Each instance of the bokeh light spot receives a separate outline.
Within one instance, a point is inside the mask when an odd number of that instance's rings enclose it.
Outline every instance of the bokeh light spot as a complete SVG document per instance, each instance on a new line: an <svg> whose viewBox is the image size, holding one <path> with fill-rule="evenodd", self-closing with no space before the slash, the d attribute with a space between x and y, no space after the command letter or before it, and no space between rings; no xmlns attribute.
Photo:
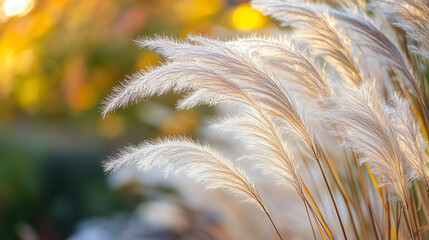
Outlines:
<svg viewBox="0 0 429 240"><path fill-rule="evenodd" d="M34 0L7 0L4 2L3 9L4 13L7 17L18 16L23 16L27 14L33 8L34 4Z"/></svg>
<svg viewBox="0 0 429 240"><path fill-rule="evenodd" d="M240 30L246 30L257 29L263 27L266 23L267 21L265 17L258 11L252 8L251 7L248 3L240 5L233 13L232 20L234 27Z"/></svg>

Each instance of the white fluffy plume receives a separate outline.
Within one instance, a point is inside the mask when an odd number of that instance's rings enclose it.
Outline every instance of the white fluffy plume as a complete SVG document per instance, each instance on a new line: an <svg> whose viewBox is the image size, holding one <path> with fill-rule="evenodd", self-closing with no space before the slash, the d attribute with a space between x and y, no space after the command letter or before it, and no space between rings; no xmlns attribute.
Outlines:
<svg viewBox="0 0 429 240"><path fill-rule="evenodd" d="M262 112L257 112L248 110L239 117L230 117L223 119L212 125L214 129L227 133L244 143L247 148L254 150L252 155L243 156L242 159L256 160L255 168L257 168L268 174L274 174L278 179L280 184L287 184L294 188L300 197L304 198L303 186L297 169L298 165L287 142L283 140L282 134L288 133L287 126L283 127L271 120Z"/></svg>
<svg viewBox="0 0 429 240"><path fill-rule="evenodd" d="M234 73L247 76L247 79L234 79L239 84L249 83L252 79L248 79L251 77L258 79L270 78L276 82L283 91L285 82L293 82L307 90L307 94L313 97L328 96L331 90L329 80L320 70L312 64L311 60L294 47L286 38L280 36L274 37L258 37L258 36L239 38L229 41L221 41L200 36L190 34L186 40L180 41L164 37L141 39L137 41L140 46L156 50L156 51L172 61L180 61L196 63L201 66L208 67L216 67L216 72L219 72L226 68L230 74ZM283 78L281 83L276 79L279 75Z"/></svg>
<svg viewBox="0 0 429 240"><path fill-rule="evenodd" d="M183 138L170 138L144 143L137 147L131 146L121 151L117 156L112 158L105 163L105 170L110 171L115 170L122 166L126 165L135 164L141 170L146 172L154 167L159 166L165 167L166 176L173 171L177 172L181 171L185 171L189 177L206 185L208 189L215 189L222 188L245 197L245 201L252 203L256 205L265 211L265 207L262 202L252 182L243 170L235 166L232 162L216 151L207 146L182 137Z"/></svg>
<svg viewBox="0 0 429 240"><path fill-rule="evenodd" d="M332 64L334 68L338 71L351 83L357 85L363 81L362 75L350 52L350 40L339 29L334 19L329 14L327 9L313 4L308 4L297 1L287 0L252 0L253 6L264 13L278 19L282 24L296 28L295 35L307 42L315 54L324 56L326 60Z"/></svg>
<svg viewBox="0 0 429 240"><path fill-rule="evenodd" d="M428 169L429 163L429 157L427 153L427 143L423 136L420 126L416 121L411 111L409 102L405 99L399 96L395 96L393 100L393 105L391 108L391 114L395 121L396 129L398 132L401 148L409 165L413 171L413 177L422 179L427 185L429 182L429 173Z"/></svg>
<svg viewBox="0 0 429 240"><path fill-rule="evenodd" d="M358 88L350 87L344 87L341 97L334 97L328 100L341 103L334 106L327 114L331 121L339 126L338 130L334 130L336 134L342 137L345 141L345 146L352 148L356 152L363 155L361 162L367 162L376 169L380 178L387 180L387 184L400 200L405 204L408 197L408 187L410 179L407 171L406 160L394 121L389 113L390 109L383 101L377 91L375 83L368 82Z"/></svg>

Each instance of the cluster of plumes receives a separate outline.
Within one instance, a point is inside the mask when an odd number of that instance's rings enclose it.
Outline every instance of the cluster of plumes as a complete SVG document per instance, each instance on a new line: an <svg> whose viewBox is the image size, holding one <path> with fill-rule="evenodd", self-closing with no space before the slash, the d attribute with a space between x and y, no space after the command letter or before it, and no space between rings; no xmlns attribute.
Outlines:
<svg viewBox="0 0 429 240"><path fill-rule="evenodd" d="M179 109L185 109L202 104L212 105L223 102L231 102L244 106L241 115L223 119L214 125L217 130L230 132L248 145L263 151L257 156L252 155L244 158L258 159L260 169L273 173L292 186L303 197L302 183L297 174L296 163L285 136L301 141L308 146L314 145L314 137L304 111L293 95L286 90L287 86L267 67L271 65L289 73L289 80L296 83L304 77L310 81L299 83L309 88L307 92L309 96L314 97L321 93L329 91L326 81L306 58L295 51L284 38L260 38L256 37L244 38L226 42L199 36L189 36L188 40L178 41L162 37L138 40L139 44L156 50L168 59L164 65L136 75L128 82L116 89L116 93L107 102L105 113L124 105L133 100L167 92L171 90L178 92L186 91L191 92L177 104Z"/></svg>
<svg viewBox="0 0 429 240"><path fill-rule="evenodd" d="M265 13L271 15L286 25L296 27L298 31L297 35L303 40L307 42L316 55L322 55L343 77L345 81L332 81L331 85L335 85L336 90L327 98L321 99L325 106L332 107L325 112L329 122L336 125L335 132L346 141L345 145L364 155L363 159L371 163L377 170L381 178L387 178L397 196L404 202L407 198L407 189L411 179L407 170L409 164L417 175L427 181L427 168L426 143L421 133L420 125L416 123L410 109L408 101L398 96L392 96L393 105L389 105L381 98L373 80L369 77L364 77L350 51L350 39L343 34L339 25L343 27L360 47L365 50L364 56L368 56L389 66L400 73L410 87L410 91L418 99L423 98L422 85L414 76L412 67L408 63L404 54L381 30L377 29L370 19L358 13L358 9L341 11L321 5L289 0L280 1L276 0L255 0L253 5ZM398 125L392 124L402 122L401 129L405 131L398 131ZM372 144L367 140L372 140L385 144ZM375 123L379 123L379 129L373 129ZM400 114L408 118L400 121ZM357 128L353 131L346 130L350 127ZM397 115L387 114L393 110ZM396 151L392 157L392 149ZM424 0L421 4L427 4Z"/></svg>
<svg viewBox="0 0 429 240"><path fill-rule="evenodd" d="M419 178L427 183L429 179L427 144L420 127L411 110L410 101L397 94L386 100L381 97L375 81L369 72L365 77L351 49L352 42L363 51L362 56L368 56L397 72L410 88L410 98L419 104L424 96L421 85L402 50L369 20L360 9L365 7L364 1L354 1L354 10L337 10L324 5L285 0L254 0L253 6L277 19L284 24L296 28L296 35L309 46L312 57L306 55L283 36L264 37L252 36L225 41L192 34L183 40L176 40L166 37L145 38L137 40L138 45L157 51L165 57L167 61L163 65L135 74L114 90L114 94L106 101L103 113L105 115L132 102L171 91L188 93L178 104L178 109L186 109L201 105L214 105L225 102L237 104L240 110L237 116L226 117L214 123L212 128L232 135L249 147L249 153L241 159L256 160L256 168L275 176L280 183L285 183L292 187L305 202L306 190L298 168L298 159L290 146L303 146L315 160L320 161L320 146L310 120L313 112L322 112L324 117L317 121L322 121L343 140L342 146L355 152L363 163L368 163L379 178L393 192L395 197L405 206L409 197L409 186L414 179ZM155 166L166 166L168 173L173 170L186 170L191 178L204 183L210 188L225 188L243 196L269 214L253 184L244 171L236 167L234 163L209 147L185 138L170 138L163 140L145 143L138 147L130 147L106 163L106 170L113 170L123 165L134 163L144 172ZM428 46L428 29L429 3L424 0L408 0L404 3L385 2L401 15L400 26L413 38L420 42L419 46L425 50ZM321 56L340 74L334 80L313 60L317 56ZM415 11L421 4L425 5L423 10ZM338 4L342 1L332 1Z"/></svg>

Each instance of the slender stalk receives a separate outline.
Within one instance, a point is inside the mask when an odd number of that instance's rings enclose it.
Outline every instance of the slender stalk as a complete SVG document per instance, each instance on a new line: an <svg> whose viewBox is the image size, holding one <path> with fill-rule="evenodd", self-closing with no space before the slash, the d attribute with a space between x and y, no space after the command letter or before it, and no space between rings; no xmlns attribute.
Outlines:
<svg viewBox="0 0 429 240"><path fill-rule="evenodd" d="M415 224L414 227L414 231L417 235L417 237L419 240L423 239L422 238L419 233L418 231L419 231L420 222L419 221L419 215L418 217L416 207L413 201L411 202L411 206L413 210L413 216Z"/></svg>
<svg viewBox="0 0 429 240"><path fill-rule="evenodd" d="M323 169L319 155L317 154L315 149L313 145L312 144L311 149L312 151L323 177L325 183L327 187L329 194L334 206L341 228L344 238L346 240L348 239L346 234L345 231L341 217L339 213L339 211L332 193L331 189L329 185L325 174Z"/></svg>
<svg viewBox="0 0 429 240"><path fill-rule="evenodd" d="M353 215L350 208L350 204L346 201L346 207L349 214L352 226L353 231L356 238L357 239L359 239L359 235L357 231L356 226Z"/></svg>
<svg viewBox="0 0 429 240"><path fill-rule="evenodd" d="M396 213L397 217L396 222L396 238L394 239L398 240L399 233L400 229L399 229L401 218L402 211L399 210L399 204L397 204Z"/></svg>
<svg viewBox="0 0 429 240"><path fill-rule="evenodd" d="M330 158L329 159L323 151L321 154L328 164L330 171L334 178L335 182L336 182L339 189L342 197L344 201L350 218L353 231L356 238L356 239L360 239L357 231L355 222L353 214L351 210L350 205L355 208L348 195L340 179L335 166L332 160Z"/></svg>
<svg viewBox="0 0 429 240"><path fill-rule="evenodd" d="M305 201L304 200L304 204L307 216L312 230L313 235L315 240L317 239L316 236L313 226L309 213L307 205L307 202Z"/></svg>
<svg viewBox="0 0 429 240"><path fill-rule="evenodd" d="M402 205L402 209L404 213L404 217L406 221L406 225L410 234L411 238L414 240L415 238L415 236L412 225L411 224L411 217L408 210L409 208L409 204L407 203L404 204L406 205Z"/></svg>
<svg viewBox="0 0 429 240"><path fill-rule="evenodd" d="M360 196L362 196L361 191L359 191L359 189L353 176L352 164L346 152L346 150L344 150L344 156L346 160L346 167L348 180L351 184L352 190L351 192L354 199L357 203L358 206L361 206L361 200ZM360 225L360 229L363 233L363 235L365 239L369 239L370 237L365 225L366 222L364 217L362 211L354 206L358 219ZM356 165L358 169L358 173L360 170L360 165ZM359 239L359 237L356 238Z"/></svg>
<svg viewBox="0 0 429 240"><path fill-rule="evenodd" d="M305 208L309 223L311 227L314 238L316 240L316 236L311 219L309 213L307 205L308 203L305 196L305 191L304 189L305 185L301 177L300 180L299 178L302 187L301 188L302 190L299 195L304 204Z"/></svg>
<svg viewBox="0 0 429 240"><path fill-rule="evenodd" d="M385 197L387 211L386 212L387 229L388 238L387 236L387 239L390 240L391 238L391 217L390 212L391 214L390 207L390 202L387 197L387 190L385 190L386 198Z"/></svg>
<svg viewBox="0 0 429 240"><path fill-rule="evenodd" d="M407 208L410 221L411 230L412 230L413 239L419 239L418 234L416 237L418 227L417 222L417 220L414 214L414 206L413 202L412 197L411 195L408 203L407 201Z"/></svg>
<svg viewBox="0 0 429 240"><path fill-rule="evenodd" d="M418 228L420 225L416 209L415 204L413 199L413 195L411 193L410 198L411 211L413 218L414 224L414 228L413 230L416 235L417 235L416 237L420 240L421 240L421 237L419 233L418 232ZM411 189L410 190L411 192Z"/></svg>
<svg viewBox="0 0 429 240"><path fill-rule="evenodd" d="M311 202L313 205L313 206L310 210L317 220L316 223L319 222L323 227L323 228L331 240L333 239L333 237L330 229L322 215L317 204L312 197L305 184L303 183L304 192L308 199L306 199L307 202L310 207L310 205L309 203ZM309 202L308 202L309 199L311 201ZM315 212L316 210L317 212L317 213Z"/></svg>
<svg viewBox="0 0 429 240"><path fill-rule="evenodd" d="M315 221L316 225L317 225L323 239L324 240L326 240L325 235L322 230L321 224L323 227L323 223L319 217L317 217L317 214L314 209L310 207L310 204L307 200L307 203L309 207L309 209ZM327 233L326 228L323 228L327 234L330 240L334 240L333 239L332 235L328 232Z"/></svg>
<svg viewBox="0 0 429 240"><path fill-rule="evenodd" d="M420 188L426 188L424 187L417 187L416 190L416 195L419 205L418 204L418 209L422 209L421 210L423 221L428 222L429 218L429 208L427 203L429 199L427 189L423 190Z"/></svg>
<svg viewBox="0 0 429 240"><path fill-rule="evenodd" d="M381 239L380 238L378 234L378 233L374 217L374 214L372 210L371 200L370 202L367 186L366 181L357 159L357 156L354 154L355 159L359 174L360 179L363 185L363 189L365 198L365 201L367 204L368 209L369 213L373 228L373 230L377 240Z"/></svg>
<svg viewBox="0 0 429 240"><path fill-rule="evenodd" d="M280 240L283 240L280 233L275 224L268 211L265 206L258 197L255 196L255 200L256 199L258 203L261 207L266 215L269 219L277 234Z"/></svg>

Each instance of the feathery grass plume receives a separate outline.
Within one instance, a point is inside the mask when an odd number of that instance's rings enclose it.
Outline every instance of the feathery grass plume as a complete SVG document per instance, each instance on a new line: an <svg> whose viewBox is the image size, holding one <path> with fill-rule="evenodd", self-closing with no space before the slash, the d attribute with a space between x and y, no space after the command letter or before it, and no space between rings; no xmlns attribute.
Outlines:
<svg viewBox="0 0 429 240"><path fill-rule="evenodd" d="M329 96L331 91L329 80L321 70L315 67L307 57L296 49L291 42L285 38L280 36L274 37L259 37L255 36L251 37L239 38L229 41L220 41L200 36L189 35L187 40L181 41L174 40L166 37L161 37L141 39L137 41L140 46L155 50L170 60L175 61L198 61L198 63L210 61L214 62L216 57L220 58L237 59L233 61L249 62L245 64L257 65L265 71L276 69L282 72L284 79L279 83L283 86L285 82L293 82L304 87L304 89L308 90L307 94L314 98ZM280 74L276 72L275 75Z"/></svg>
<svg viewBox="0 0 429 240"><path fill-rule="evenodd" d="M380 2L384 8L384 12L388 14L389 17L395 21L395 25L403 29L407 34L410 40L414 42L411 49L416 53L421 55L426 58L429 58L429 1L425 0L404 0L400 1L392 0L384 0Z"/></svg>
<svg viewBox="0 0 429 240"><path fill-rule="evenodd" d="M333 94L330 78L322 69L312 62L311 58L301 51L292 43L284 37L280 36L264 37L253 37L241 38L225 43L255 57L265 66L265 69L270 69L277 78L281 79L280 84L284 86L286 89L290 89L300 93L301 97L307 96L312 100L323 97L327 97ZM293 85L297 85L302 88L295 89Z"/></svg>
<svg viewBox="0 0 429 240"><path fill-rule="evenodd" d="M393 105L391 108L391 115L396 120L395 125L398 132L401 148L404 153L405 158L413 170L413 177L422 179L428 187L429 179L429 172L428 168L429 164L429 157L427 153L427 143L423 136L419 125L416 121L410 109L409 101L399 96L395 96L393 100Z"/></svg>
<svg viewBox="0 0 429 240"><path fill-rule="evenodd" d="M313 9L316 6L310 4L300 3L296 1L264 0L253 0L252 5L257 9L263 12L264 14L269 15L282 22L282 25L291 26L297 29L296 35L301 39L307 42L316 55L322 55L326 60L332 64L334 68L348 80L351 84L358 85L363 81L363 77L352 56L349 48L350 42L349 38L344 35L336 26L335 20L329 16L327 10L320 7Z"/></svg>
<svg viewBox="0 0 429 240"><path fill-rule="evenodd" d="M189 177L206 185L208 189L215 189L222 188L245 197L245 201L256 205L262 209L265 209L260 197L255 188L253 183L244 171L237 167L220 153L206 145L191 140L183 137L173 137L144 143L137 147L130 146L121 151L118 155L108 160L104 165L106 171L112 171L116 170L120 167L135 164L139 170L146 172L154 167L159 166L165 167L165 174L168 175L173 171L178 172L182 170L186 171Z"/></svg>
<svg viewBox="0 0 429 240"><path fill-rule="evenodd" d="M327 113L331 121L342 128L333 131L344 139L344 146L352 148L356 152L362 154L361 163L367 162L376 169L379 177L388 180L388 185L405 207L408 197L408 187L410 180L406 165L405 154L402 150L397 130L393 120L389 114L389 107L385 104L377 91L376 86L374 82L368 82L357 88L347 86L343 87L341 96L331 98L326 101L342 102L338 104Z"/></svg>
<svg viewBox="0 0 429 240"><path fill-rule="evenodd" d="M305 197L303 187L300 175L297 170L298 165L293 155L289 144L282 139L282 131L285 127L278 126L282 123L276 123L266 117L269 115L249 109L240 115L240 117L231 117L225 118L215 123L211 127L219 131L229 134L244 143L247 148L254 150L259 153L241 157L240 159L257 160L256 168L268 174L273 174L279 179L278 183L290 185L304 201Z"/></svg>
<svg viewBox="0 0 429 240"><path fill-rule="evenodd" d="M183 137L178 138L168 138L144 143L137 147L131 146L123 150L115 157L106 162L104 167L106 171L110 171L115 170L124 165L136 164L139 170L146 172L157 166L165 166L165 172L166 176L172 172L186 171L188 176L193 179L206 185L207 189L223 189L242 196L245 202L251 203L257 206L267 215L274 227L281 240L281 237L278 231L253 183L247 175L245 171L235 166L231 161L215 150L207 146Z"/></svg>
<svg viewBox="0 0 429 240"><path fill-rule="evenodd" d="M164 93L171 90L179 92L191 89L193 84L198 83L200 79L212 77L212 72L207 72L202 68L195 65L188 69L194 72L194 75L189 75L182 70L188 68L189 64L178 62L168 62L158 67L150 68L147 70L136 73L129 77L122 83L115 87L112 94L105 100L102 114L104 116L118 108L127 106L131 102L137 101L154 95ZM176 81L177 78L184 80L182 81Z"/></svg>

